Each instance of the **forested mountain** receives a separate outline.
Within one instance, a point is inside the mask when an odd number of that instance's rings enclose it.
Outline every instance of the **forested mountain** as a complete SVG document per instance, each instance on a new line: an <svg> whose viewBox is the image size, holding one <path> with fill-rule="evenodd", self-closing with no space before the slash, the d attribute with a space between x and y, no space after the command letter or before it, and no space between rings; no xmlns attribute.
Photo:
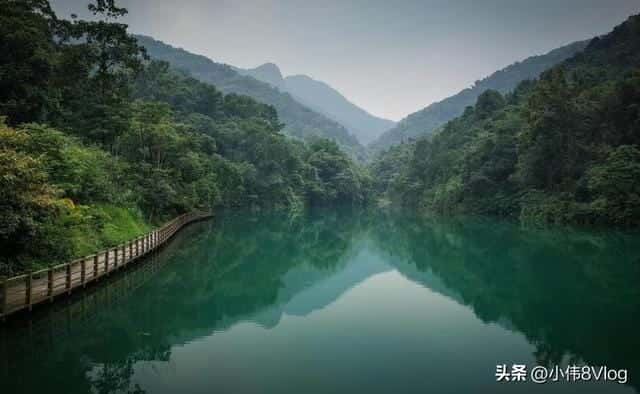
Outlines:
<svg viewBox="0 0 640 394"><path fill-rule="evenodd" d="M289 94L280 90L269 84L246 75L242 75L234 68L228 65L217 63L204 56L194 54L180 48L176 48L147 36L136 36L140 45L144 47L151 58L168 62L174 68L186 72L195 78L203 82L212 84L225 93L234 93L248 96L260 102L271 105L275 108L284 125L284 133L307 141L317 138L326 138L334 140L347 152L360 159L364 157L364 149L347 129L337 122L320 113L313 110L297 101Z"/></svg>
<svg viewBox="0 0 640 394"><path fill-rule="evenodd" d="M521 82L513 92L504 96L496 90L488 90L480 95L475 105L466 108L463 115L447 123L440 133L418 139L415 143L404 144L383 154L372 166L376 189L388 198L422 211L509 216L532 222L589 223L635 226L640 224L640 102L640 15L631 17L607 35L593 39L583 51L541 74L539 80Z"/></svg>
<svg viewBox="0 0 640 394"><path fill-rule="evenodd" d="M243 95L221 93L216 87L171 69L167 63L149 60L133 36L127 33L126 26L113 21L128 12L110 2L97 2L89 7L96 17L94 21L57 19L47 0L5 1L0 9L0 47L6 56L0 57L0 275L10 274L88 254L130 238L167 219L188 211L240 206L256 208L298 208L314 205L363 203L367 195L368 179L333 140L317 139L307 144L280 133L282 126L275 108Z"/></svg>
<svg viewBox="0 0 640 394"><path fill-rule="evenodd" d="M339 92L324 82L313 79L305 75L295 75L283 77L277 65L269 62L253 69L237 69L240 74L252 76L257 79L270 84L284 92L288 92L300 102L338 122L348 129L350 133L357 137L361 144L367 144L394 126L395 122L374 116L352 103Z"/></svg>
<svg viewBox="0 0 640 394"><path fill-rule="evenodd" d="M397 126L383 134L369 146L375 153L397 144L424 135L430 134L446 122L462 114L466 107L474 104L481 93L490 89L495 90L504 95L511 91L522 81L536 78L545 70L561 62L583 50L589 41L579 41L553 50L544 55L534 56L508 66L477 82L470 88L465 89L453 96L432 104L425 108L408 116L400 121Z"/></svg>

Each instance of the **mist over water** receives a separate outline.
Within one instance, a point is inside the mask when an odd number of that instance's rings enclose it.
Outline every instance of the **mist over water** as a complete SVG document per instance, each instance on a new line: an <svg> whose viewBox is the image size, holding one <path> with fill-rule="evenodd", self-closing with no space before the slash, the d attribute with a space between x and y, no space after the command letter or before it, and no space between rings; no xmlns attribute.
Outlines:
<svg viewBox="0 0 640 394"><path fill-rule="evenodd" d="M488 219L419 219L399 212L383 214L340 208L294 216L280 212L228 214L184 229L162 252L143 265L113 278L111 282L67 304L38 310L32 322L16 318L0 331L0 380L7 392L95 392L204 393L425 392L432 388L440 392L635 392L640 365L638 328L639 311L640 235L611 231L523 228L516 224ZM628 369L629 381L625 385L609 382L545 383L495 382L497 364L556 365L581 364Z"/></svg>

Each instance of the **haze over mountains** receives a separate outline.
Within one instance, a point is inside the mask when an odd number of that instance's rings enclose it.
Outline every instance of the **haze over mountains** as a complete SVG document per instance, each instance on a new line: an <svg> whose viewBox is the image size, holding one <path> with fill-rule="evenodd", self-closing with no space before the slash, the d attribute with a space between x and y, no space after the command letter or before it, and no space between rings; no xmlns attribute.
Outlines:
<svg viewBox="0 0 640 394"><path fill-rule="evenodd" d="M147 50L151 57L169 62L174 68L182 70L202 81L213 84L224 92L242 94L275 107L285 127L284 133L305 140L317 137L333 139L343 149L354 157L364 160L367 156L365 144L371 153L379 152L389 147L433 132L439 127L463 113L465 107L474 105L479 95L490 88L504 94L510 93L522 80L535 79L545 70L571 57L586 47L588 40L575 42L561 47L542 55L532 56L520 62L516 62L476 82L473 86L409 115L397 123L374 116L351 102L330 85L305 75L292 75L284 77L276 63L266 63L250 70L215 62L207 58L144 36L137 36L138 40Z"/></svg>
<svg viewBox="0 0 640 394"><path fill-rule="evenodd" d="M585 40L572 43L553 50L543 55L529 57L522 61L514 63L498 71L483 79L478 81L470 88L465 89L453 96L432 104L421 110L411 114L400 121L397 126L384 133L368 146L372 151L378 152L389 147L419 136L429 134L450 120L462 114L466 107L474 104L481 93L490 89L496 90L502 94L506 94L510 92L521 82L528 79L535 79L545 70L571 57L585 48L590 40Z"/></svg>
<svg viewBox="0 0 640 394"><path fill-rule="evenodd" d="M240 74L237 70L228 65L215 62L204 56L194 54L180 48L176 48L147 36L136 36L140 45L146 48L148 54L153 58L167 62L173 67L187 73L200 81L214 85L225 93L234 93L249 96L260 102L272 105L277 111L281 121L285 124L284 132L291 136L306 140L318 137L331 139L337 142L339 146L354 157L363 159L365 155L365 149L352 134L341 124L297 101L291 94L282 91L270 84L249 76Z"/></svg>
<svg viewBox="0 0 640 394"><path fill-rule="evenodd" d="M269 62L252 69L245 69L235 68L239 73L250 76L261 81L268 83L283 92L288 92L298 101L312 109L338 122L344 126L358 139L361 144L368 144L396 124L392 121L374 116L351 102L334 88L324 82L316 80L306 75L293 75L284 77L277 65Z"/></svg>
<svg viewBox="0 0 640 394"><path fill-rule="evenodd" d="M284 131L289 134L306 140L315 136L333 139L346 150L359 158L365 154L362 146L369 143L394 126L395 122L377 117L352 103L335 89L327 84L304 75L283 76L278 66L272 63L267 63L252 69L243 69L215 62L205 57L169 45L146 36L137 36L138 40L147 50L151 57L169 62L173 67L183 70L196 78L214 85L227 93L243 94L275 107L286 126Z"/></svg>

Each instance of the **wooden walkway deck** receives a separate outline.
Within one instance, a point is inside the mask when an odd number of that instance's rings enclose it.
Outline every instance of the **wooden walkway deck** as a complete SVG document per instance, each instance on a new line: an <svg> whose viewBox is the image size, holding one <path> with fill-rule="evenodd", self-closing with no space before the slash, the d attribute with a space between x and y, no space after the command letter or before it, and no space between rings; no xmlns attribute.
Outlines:
<svg viewBox="0 0 640 394"><path fill-rule="evenodd" d="M31 310L34 305L44 302L52 302L56 296L69 295L75 289L84 287L88 284L113 271L126 266L136 260L161 246L186 224L213 216L209 213L201 212L195 212L182 215L172 220L161 227L145 235L108 249L73 261L15 277L5 279L0 286L0 320L4 320L9 315L24 309Z"/></svg>

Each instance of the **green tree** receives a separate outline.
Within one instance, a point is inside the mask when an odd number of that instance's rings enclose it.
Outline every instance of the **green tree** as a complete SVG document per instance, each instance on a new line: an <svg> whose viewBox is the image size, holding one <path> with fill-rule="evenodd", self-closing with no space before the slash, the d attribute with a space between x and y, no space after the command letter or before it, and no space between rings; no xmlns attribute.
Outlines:
<svg viewBox="0 0 640 394"><path fill-rule="evenodd" d="M87 6L97 19L93 21L79 20L75 17L73 21L61 24L61 40L64 44L61 49L61 69L59 77L56 81L62 94L62 107L57 125L71 129L80 134L87 135L110 149L117 136L125 130L129 122L130 83L142 69L145 50L137 44L136 39L128 34L127 25L115 22L119 18L127 14L127 10L116 6L113 0L99 0Z"/></svg>
<svg viewBox="0 0 640 394"><path fill-rule="evenodd" d="M623 225L640 225L640 182L640 150L638 146L622 145L609 151L605 161L589 169L587 176L588 187L593 194L598 197L590 204L597 212L599 216L607 218L607 222Z"/></svg>
<svg viewBox="0 0 640 394"><path fill-rule="evenodd" d="M494 90L485 90L478 98L475 107L476 114L479 118L484 119L488 118L492 115L498 110L505 106L505 101L502 95L498 91Z"/></svg>
<svg viewBox="0 0 640 394"><path fill-rule="evenodd" d="M29 260L35 258L56 257L67 256L68 239L64 236L65 228L55 229L56 219L70 215L73 209L73 205L59 197L59 190L50 183L47 174L46 167L41 160L29 154L26 148L31 136L10 128L0 121L0 251L0 274L10 274L25 269Z"/></svg>
<svg viewBox="0 0 640 394"><path fill-rule="evenodd" d="M45 119L52 106L55 96L51 97L50 79L54 71L55 63L53 34L56 18L47 0L0 0L0 7L0 75L0 115L8 116L8 122L13 125L25 122Z"/></svg>
<svg viewBox="0 0 640 394"><path fill-rule="evenodd" d="M572 107L572 100L575 94L568 82L563 67L556 67L544 73L530 94L527 109L528 128L521 136L519 144L519 161L518 165L519 175L526 188L527 187L552 191L557 190L563 178L568 172L568 163L576 160L575 143L571 130L575 126Z"/></svg>

